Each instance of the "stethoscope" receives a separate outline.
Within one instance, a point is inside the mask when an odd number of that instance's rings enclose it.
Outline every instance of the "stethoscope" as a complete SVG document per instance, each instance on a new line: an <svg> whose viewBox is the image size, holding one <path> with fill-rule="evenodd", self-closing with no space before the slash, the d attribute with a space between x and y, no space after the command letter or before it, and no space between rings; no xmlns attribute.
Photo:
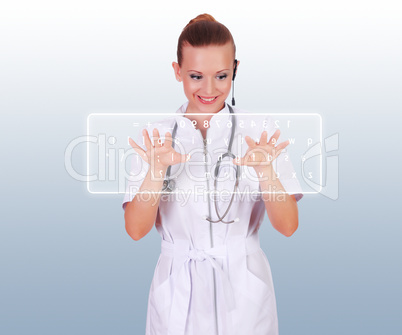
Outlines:
<svg viewBox="0 0 402 335"><path fill-rule="evenodd" d="M205 219L212 223L216 223L220 222L228 224L230 223L237 222L238 218L234 220L228 221L223 220L228 213L232 205L236 190L239 184L240 170L239 165L236 165L236 180L231 198L229 205L224 214L220 216L217 203L215 196L217 187L217 183L222 160L226 157L229 157L233 159L237 157L231 152L235 132L236 122L236 117L232 108L229 104L228 106L231 114L232 123L231 134L227 152L224 154L219 156L215 169L214 176L214 194L213 199L217 216L220 220L212 220L211 218L205 217ZM170 178L171 170L171 166L169 166L166 172L165 179L163 185L162 192L173 192L175 186L175 182ZM172 132L172 147L174 148L175 141L174 141L177 129L178 126L176 122Z"/></svg>

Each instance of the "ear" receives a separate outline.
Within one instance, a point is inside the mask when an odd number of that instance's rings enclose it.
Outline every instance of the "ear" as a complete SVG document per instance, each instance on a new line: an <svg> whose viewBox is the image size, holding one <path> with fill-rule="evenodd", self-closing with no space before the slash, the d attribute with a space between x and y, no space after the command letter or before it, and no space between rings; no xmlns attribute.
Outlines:
<svg viewBox="0 0 402 335"><path fill-rule="evenodd" d="M176 76L177 81L181 82L182 80L180 73L180 68L178 63L176 62L172 62L172 66L174 70L175 78Z"/></svg>
<svg viewBox="0 0 402 335"><path fill-rule="evenodd" d="M240 62L241 61L237 60L237 64L236 68L235 75L237 75L237 73L239 66Z"/></svg>

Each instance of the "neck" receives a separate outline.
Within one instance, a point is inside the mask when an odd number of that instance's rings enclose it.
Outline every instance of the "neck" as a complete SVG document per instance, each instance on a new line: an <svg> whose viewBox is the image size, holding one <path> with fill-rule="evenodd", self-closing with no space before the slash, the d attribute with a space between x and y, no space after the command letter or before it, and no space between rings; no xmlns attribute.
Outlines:
<svg viewBox="0 0 402 335"><path fill-rule="evenodd" d="M205 127L204 121L208 121L208 126L209 122L213 115L206 114L204 115L194 115L195 113L199 113L199 114L203 113L198 110L193 110L190 105L188 105L186 110L184 116L185 117L192 121L195 121L196 123L195 127L196 129L200 129L204 137L205 137L205 133L207 128L210 126ZM225 103L223 103L223 104L216 112L212 112L213 114L217 113L225 107Z"/></svg>

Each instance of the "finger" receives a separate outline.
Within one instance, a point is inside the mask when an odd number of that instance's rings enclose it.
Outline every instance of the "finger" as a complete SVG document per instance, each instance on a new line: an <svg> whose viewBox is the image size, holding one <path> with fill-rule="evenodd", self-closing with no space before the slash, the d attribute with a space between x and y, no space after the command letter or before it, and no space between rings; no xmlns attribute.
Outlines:
<svg viewBox="0 0 402 335"><path fill-rule="evenodd" d="M280 131L281 130L277 129L272 136L269 141L270 146L271 145L275 145L276 144L278 139L280 135Z"/></svg>
<svg viewBox="0 0 402 335"><path fill-rule="evenodd" d="M144 142L147 149L147 150L151 150L152 144L147 130L145 128L142 132L144 137Z"/></svg>
<svg viewBox="0 0 402 335"><path fill-rule="evenodd" d="M140 149L140 150L144 151L130 136L129 138L129 143L133 148L134 149Z"/></svg>
<svg viewBox="0 0 402 335"><path fill-rule="evenodd" d="M249 162L255 161L255 152L259 151L255 149L253 149L248 151L247 151L243 157L237 157L231 161L233 162L237 165L248 165Z"/></svg>
<svg viewBox="0 0 402 335"><path fill-rule="evenodd" d="M238 165L254 166L262 164L266 162L257 161L253 160L250 156L247 157L243 157L238 159L234 159L232 160L233 164Z"/></svg>
<svg viewBox="0 0 402 335"><path fill-rule="evenodd" d="M281 143L276 147L273 149L273 160L277 158L287 145L290 143L288 139L287 141Z"/></svg>
<svg viewBox="0 0 402 335"><path fill-rule="evenodd" d="M184 163L191 159L191 155L189 154L180 154L181 156L181 162Z"/></svg>
<svg viewBox="0 0 402 335"><path fill-rule="evenodd" d="M133 149L141 156L145 157L144 159L147 161L149 160L146 157L146 153L145 152L134 140L129 137L129 142Z"/></svg>
<svg viewBox="0 0 402 335"><path fill-rule="evenodd" d="M256 163L267 160L266 159L267 153L265 149L259 148L257 147L247 152L246 153L244 157L246 163Z"/></svg>
<svg viewBox="0 0 402 335"><path fill-rule="evenodd" d="M255 147L256 145L255 141L248 136L245 136L245 140L249 147L252 148L250 147Z"/></svg>
<svg viewBox="0 0 402 335"><path fill-rule="evenodd" d="M267 143L267 131L263 131L262 135L261 136L259 144L263 144L263 145Z"/></svg>
<svg viewBox="0 0 402 335"><path fill-rule="evenodd" d="M154 128L153 130L153 134L154 146L156 147L160 147L162 146L162 142L160 138L159 132L157 128Z"/></svg>
<svg viewBox="0 0 402 335"><path fill-rule="evenodd" d="M134 149L139 156L146 162L149 163L149 160L145 152L141 149L136 149L136 148ZM140 151L141 150L143 151Z"/></svg>
<svg viewBox="0 0 402 335"><path fill-rule="evenodd" d="M170 149L172 146L172 137L170 133L168 132L166 132L165 136L164 147Z"/></svg>
<svg viewBox="0 0 402 335"><path fill-rule="evenodd" d="M233 164L238 165L243 165L245 164L245 160L244 157L237 157L233 159L232 160Z"/></svg>
<svg viewBox="0 0 402 335"><path fill-rule="evenodd" d="M285 141L281 143L276 146L276 150L278 150L282 151L285 147L289 145L290 141L288 140L286 141Z"/></svg>

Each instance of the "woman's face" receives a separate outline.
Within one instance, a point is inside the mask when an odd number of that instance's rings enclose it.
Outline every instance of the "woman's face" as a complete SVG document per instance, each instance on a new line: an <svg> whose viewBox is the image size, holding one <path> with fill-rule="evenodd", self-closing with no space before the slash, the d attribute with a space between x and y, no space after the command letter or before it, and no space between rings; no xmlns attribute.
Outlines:
<svg viewBox="0 0 402 335"><path fill-rule="evenodd" d="M231 43L220 46L212 45L203 47L183 46L183 59L181 68L175 61L172 65L175 71L176 79L183 82L184 92L189 102L187 113L215 113L219 111L224 107L224 103L230 92L234 65L234 58L233 47Z"/></svg>

